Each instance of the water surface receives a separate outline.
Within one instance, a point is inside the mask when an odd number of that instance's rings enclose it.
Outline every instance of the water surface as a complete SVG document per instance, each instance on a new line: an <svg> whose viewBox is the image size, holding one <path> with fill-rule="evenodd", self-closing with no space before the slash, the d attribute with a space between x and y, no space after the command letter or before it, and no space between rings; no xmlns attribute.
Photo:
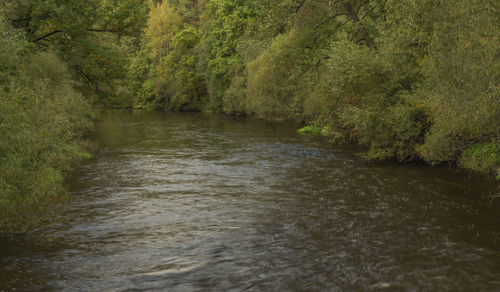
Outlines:
<svg viewBox="0 0 500 292"><path fill-rule="evenodd" d="M488 200L477 199L494 191L494 182L453 169L391 163L369 163L358 160L351 150L330 144L326 141L298 136L294 125L227 117L192 114L120 113L111 115L99 126L95 139L102 149L98 155L75 170L68 183L74 202L64 213L62 222L21 236L0 236L0 291L46 290L91 291L354 291L372 290L393 291L500 291L500 208Z"/></svg>

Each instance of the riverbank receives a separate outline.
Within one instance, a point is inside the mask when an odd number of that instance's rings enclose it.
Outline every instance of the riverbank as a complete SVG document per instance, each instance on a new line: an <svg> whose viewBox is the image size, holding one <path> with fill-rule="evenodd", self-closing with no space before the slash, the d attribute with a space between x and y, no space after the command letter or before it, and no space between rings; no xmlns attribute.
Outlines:
<svg viewBox="0 0 500 292"><path fill-rule="evenodd" d="M357 144L367 149L363 157L374 160L395 159L401 161L424 161L430 165L451 164L500 178L500 63L498 56L500 49L500 18L499 7L486 0L465 0L438 4L434 1L281 1L262 1L242 2L223 0L204 2L194 6L175 1L151 2L143 50L135 57L136 69L135 99L129 105L175 111L208 111L252 115L263 118L299 121L322 130L324 135L341 143Z"/></svg>
<svg viewBox="0 0 500 292"><path fill-rule="evenodd" d="M500 145L495 142L489 142L491 143L479 144L474 144L461 153L460 157L456 160L432 164L426 163L432 166L446 163L451 166L460 168L486 176L493 178L500 182L500 168L497 167L500 165ZM300 135L309 136L320 136L331 140L335 143L336 139L335 134L332 134L328 126L306 126L297 130ZM358 153L360 157L369 160L381 160L371 157L370 152L365 149L364 151ZM420 162L427 163L423 160L415 160ZM405 163L405 161L401 161L400 162ZM415 161L413 158L411 161Z"/></svg>
<svg viewBox="0 0 500 292"><path fill-rule="evenodd" d="M294 125L298 135L314 137L320 137L335 145L354 149L353 152L361 159L370 162L382 162L406 164L414 164L412 163L424 164L430 167L441 166L445 166L449 168L455 168L462 169L469 172L469 176L474 175L479 175L488 178L495 179L500 182L500 174L497 167L500 165L500 149L496 142L492 142L483 144L474 144L463 152L459 157L454 160L430 163L418 157L405 160L399 160L395 157L372 157L369 145L360 143L358 140L340 139L337 133L331 130L330 126L316 122L305 126L306 121L298 119L285 119L281 118L275 119L267 118L243 113L236 115L223 112L225 111L203 110L191 112L194 113L201 113L208 116L213 115L220 115L228 117L246 118L279 123L287 122ZM125 109L132 111L157 112L165 112L160 109L137 107L133 109ZM486 197L496 198L497 193L492 193ZM166 111L172 113L176 111Z"/></svg>
<svg viewBox="0 0 500 292"><path fill-rule="evenodd" d="M92 109L87 99L76 89L67 65L54 53L33 50L22 34L18 33L4 21L0 12L0 65L0 214L0 232L22 232L50 218L49 214L61 208L68 199L64 186L64 179L75 163L90 157L88 143L85 142L85 135L93 126L93 118Z"/></svg>
<svg viewBox="0 0 500 292"><path fill-rule="evenodd" d="M16 232L21 232L52 216L45 216L61 208L68 199L64 185L65 177L75 163L89 158L86 135L94 126L96 108L108 108L127 96L125 87L134 82L127 78L131 63L130 56L138 48L147 17L147 1L126 0L115 5L103 0L81 1L34 1L4 0L0 3L0 210L0 229Z"/></svg>

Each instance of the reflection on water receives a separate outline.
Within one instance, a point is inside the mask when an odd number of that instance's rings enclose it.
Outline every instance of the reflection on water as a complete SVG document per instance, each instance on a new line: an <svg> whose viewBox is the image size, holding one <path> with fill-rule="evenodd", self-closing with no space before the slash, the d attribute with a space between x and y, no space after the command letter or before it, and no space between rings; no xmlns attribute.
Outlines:
<svg viewBox="0 0 500 292"><path fill-rule="evenodd" d="M0 236L0 290L101 290L116 291L139 290L183 291L232 290L274 291L361 290L414 291L427 290L500 290L500 218L498 208L476 198L493 190L493 182L479 178L467 178L463 172L419 165L398 165L394 163L368 163L360 161L348 151L318 140L297 136L293 126L252 120L194 114L121 113L112 115L100 127L95 139L102 145L102 152L97 157L78 168L68 183L75 202L64 214L66 221L22 236Z"/></svg>

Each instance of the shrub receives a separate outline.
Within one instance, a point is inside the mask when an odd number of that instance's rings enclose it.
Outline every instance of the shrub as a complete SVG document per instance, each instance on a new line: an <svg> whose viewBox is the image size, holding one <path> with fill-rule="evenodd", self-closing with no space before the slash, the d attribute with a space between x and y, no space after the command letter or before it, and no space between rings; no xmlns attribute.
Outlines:
<svg viewBox="0 0 500 292"><path fill-rule="evenodd" d="M0 90L0 138L0 188L0 229L19 231L43 219L43 215L53 210L52 206L66 200L63 184L63 174L70 169L72 161L89 156L79 145L78 141L92 125L89 118L90 107L82 95L73 89L73 82L66 66L54 53L46 52L33 54L21 37L17 36L12 38L0 38L0 47L8 49L2 53L9 58L0 58L1 77ZM14 31L0 21L0 35L14 35Z"/></svg>

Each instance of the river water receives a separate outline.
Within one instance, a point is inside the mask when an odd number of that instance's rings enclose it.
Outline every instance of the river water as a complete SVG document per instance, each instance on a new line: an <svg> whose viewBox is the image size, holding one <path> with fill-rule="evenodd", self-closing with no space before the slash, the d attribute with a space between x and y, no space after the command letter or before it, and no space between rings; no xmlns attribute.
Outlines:
<svg viewBox="0 0 500 292"><path fill-rule="evenodd" d="M94 139L102 147L98 155L75 170L67 184L74 202L63 213L60 222L23 235L0 236L0 291L49 290L92 291L374 291L500 291L500 209L497 202L478 198L493 193L495 182L462 171L439 167L362 162L350 149L336 146L317 138L302 137L296 134L297 125L200 114L122 113L110 114L99 126Z"/></svg>

